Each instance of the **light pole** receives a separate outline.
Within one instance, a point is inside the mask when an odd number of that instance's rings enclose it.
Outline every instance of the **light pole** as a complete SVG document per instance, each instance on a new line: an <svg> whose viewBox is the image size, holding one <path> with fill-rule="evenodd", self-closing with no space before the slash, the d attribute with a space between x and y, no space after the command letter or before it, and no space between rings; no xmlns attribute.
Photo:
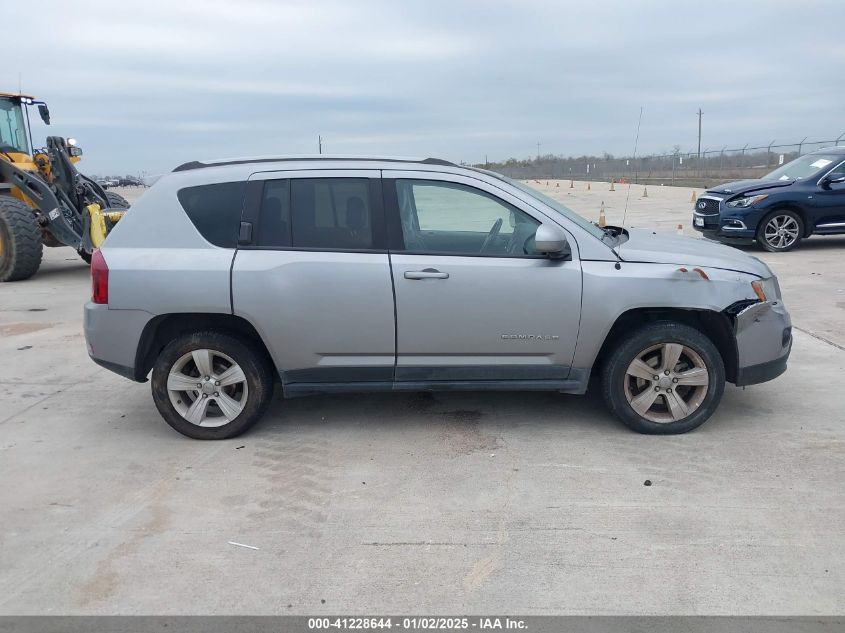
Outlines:
<svg viewBox="0 0 845 633"><path fill-rule="evenodd" d="M697 157L700 162L701 156L701 147L702 125L702 116L703 112L699 107L698 114L698 148Z"/></svg>

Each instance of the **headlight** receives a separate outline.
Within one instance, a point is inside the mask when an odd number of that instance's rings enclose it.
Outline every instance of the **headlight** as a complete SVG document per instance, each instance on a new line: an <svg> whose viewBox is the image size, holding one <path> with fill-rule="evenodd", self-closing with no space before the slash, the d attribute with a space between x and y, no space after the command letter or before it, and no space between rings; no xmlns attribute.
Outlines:
<svg viewBox="0 0 845 633"><path fill-rule="evenodd" d="M727 202L726 205L732 208L747 208L763 200L768 197L768 194L762 194L751 196L743 197Z"/></svg>
<svg viewBox="0 0 845 633"><path fill-rule="evenodd" d="M72 147L77 145L77 142L75 138L70 137L66 139L66 143L67 145Z"/></svg>
<svg viewBox="0 0 845 633"><path fill-rule="evenodd" d="M776 277L772 277L753 281L751 285L760 301L775 301L781 298L779 285Z"/></svg>

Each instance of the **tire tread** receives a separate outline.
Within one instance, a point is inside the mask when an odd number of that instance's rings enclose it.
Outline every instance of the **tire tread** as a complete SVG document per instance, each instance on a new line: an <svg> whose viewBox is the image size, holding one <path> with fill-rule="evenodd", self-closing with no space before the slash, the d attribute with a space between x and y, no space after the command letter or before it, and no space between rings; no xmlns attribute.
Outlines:
<svg viewBox="0 0 845 633"><path fill-rule="evenodd" d="M33 276L39 269L43 253L43 247L41 231L35 220L33 210L23 202L9 196L0 196L0 222L5 224L12 242L3 246L10 250L8 263L0 269L0 281L18 281L27 279Z"/></svg>

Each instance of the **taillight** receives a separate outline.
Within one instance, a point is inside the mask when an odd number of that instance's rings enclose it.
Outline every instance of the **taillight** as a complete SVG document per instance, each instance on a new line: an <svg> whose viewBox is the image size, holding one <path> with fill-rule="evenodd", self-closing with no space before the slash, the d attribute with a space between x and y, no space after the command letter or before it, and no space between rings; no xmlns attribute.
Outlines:
<svg viewBox="0 0 845 633"><path fill-rule="evenodd" d="M93 251L91 261L92 289L92 301L96 304L108 304L108 282L109 270L104 257L99 249Z"/></svg>

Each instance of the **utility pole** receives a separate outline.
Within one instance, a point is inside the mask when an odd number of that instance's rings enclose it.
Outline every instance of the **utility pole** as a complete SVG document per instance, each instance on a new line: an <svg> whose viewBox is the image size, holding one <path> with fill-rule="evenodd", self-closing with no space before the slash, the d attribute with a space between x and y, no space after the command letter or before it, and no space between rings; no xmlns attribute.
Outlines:
<svg viewBox="0 0 845 633"><path fill-rule="evenodd" d="M537 145L537 160L539 163L540 157L540 150L541 144L538 140Z"/></svg>
<svg viewBox="0 0 845 633"><path fill-rule="evenodd" d="M321 154L322 154L322 139L321 135L318 135L318 153Z"/></svg>
<svg viewBox="0 0 845 633"><path fill-rule="evenodd" d="M698 114L698 159L700 162L701 154L701 144L702 122L702 111L699 107Z"/></svg>

